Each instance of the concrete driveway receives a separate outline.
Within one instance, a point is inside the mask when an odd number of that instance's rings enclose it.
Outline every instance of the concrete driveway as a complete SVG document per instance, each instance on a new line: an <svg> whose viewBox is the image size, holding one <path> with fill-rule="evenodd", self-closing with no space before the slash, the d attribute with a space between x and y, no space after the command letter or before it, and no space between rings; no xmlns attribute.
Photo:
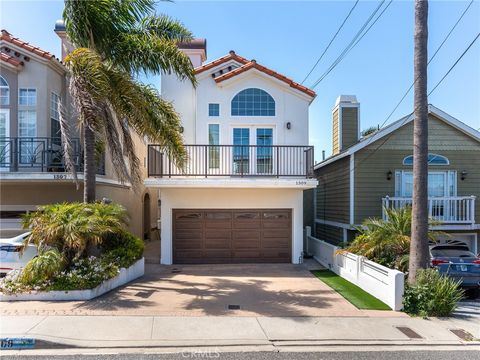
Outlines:
<svg viewBox="0 0 480 360"><path fill-rule="evenodd" d="M0 314L7 315L146 315L169 316L203 316L207 315L246 316L276 316L280 317L301 316L402 316L401 313L390 311L369 311L359 310L330 288L312 275L306 265L276 264L211 265L165 266L148 264L145 276L125 286L96 299L85 302L13 302L0 304Z"/></svg>

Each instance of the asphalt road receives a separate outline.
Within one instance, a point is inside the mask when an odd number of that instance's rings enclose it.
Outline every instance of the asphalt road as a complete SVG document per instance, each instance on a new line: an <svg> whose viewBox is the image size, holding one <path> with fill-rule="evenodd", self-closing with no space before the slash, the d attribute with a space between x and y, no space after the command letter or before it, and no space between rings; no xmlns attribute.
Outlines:
<svg viewBox="0 0 480 360"><path fill-rule="evenodd" d="M408 351L348 352L251 352L219 353L214 351L208 352L187 352L176 354L110 354L89 355L29 356L1 356L2 360L17 360L21 359L36 360L45 360L50 359L65 360L157 360L213 359L228 360L476 360L480 359L480 351L457 351Z"/></svg>

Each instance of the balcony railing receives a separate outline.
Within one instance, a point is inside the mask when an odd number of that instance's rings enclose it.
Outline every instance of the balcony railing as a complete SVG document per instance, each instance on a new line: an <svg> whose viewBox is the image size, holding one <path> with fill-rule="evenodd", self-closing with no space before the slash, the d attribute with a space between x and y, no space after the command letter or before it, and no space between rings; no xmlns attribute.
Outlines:
<svg viewBox="0 0 480 360"><path fill-rule="evenodd" d="M66 172L63 146L60 138L42 137L2 137L0 140L0 171L15 172ZM71 139L73 151L72 154L77 171L83 171L83 160L81 144L79 138L75 138ZM104 162L100 161L98 168L97 174L104 174Z"/></svg>
<svg viewBox="0 0 480 360"><path fill-rule="evenodd" d="M431 219L442 223L461 224L475 224L475 196L465 196L461 197L428 197L428 214ZM412 205L412 198L400 197L388 197L388 196L382 199L383 211L383 219L388 220L387 214L385 213L385 209L397 209Z"/></svg>
<svg viewBox="0 0 480 360"><path fill-rule="evenodd" d="M160 145L148 145L148 176L155 177L236 177L297 177L308 178L313 177L313 146L299 146L277 145L268 146L232 145L186 145L187 160L184 168L180 168L165 154L161 150Z"/></svg>

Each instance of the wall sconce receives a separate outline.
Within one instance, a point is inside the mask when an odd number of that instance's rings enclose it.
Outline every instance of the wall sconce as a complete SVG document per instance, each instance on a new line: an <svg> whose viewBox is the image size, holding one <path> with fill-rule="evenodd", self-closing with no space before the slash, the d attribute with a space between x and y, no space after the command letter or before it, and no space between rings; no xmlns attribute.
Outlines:
<svg viewBox="0 0 480 360"><path fill-rule="evenodd" d="M387 180L389 180L389 182L392 178L393 174L391 170L389 170L386 175Z"/></svg>
<svg viewBox="0 0 480 360"><path fill-rule="evenodd" d="M182 125L179 130L180 130L180 133L183 133L184 132L184 128Z"/></svg>
<svg viewBox="0 0 480 360"><path fill-rule="evenodd" d="M286 125L287 129L290 130L291 128L291 122L287 122Z"/></svg>
<svg viewBox="0 0 480 360"><path fill-rule="evenodd" d="M467 171L463 170L461 173L461 179L462 181L465 180L468 174Z"/></svg>

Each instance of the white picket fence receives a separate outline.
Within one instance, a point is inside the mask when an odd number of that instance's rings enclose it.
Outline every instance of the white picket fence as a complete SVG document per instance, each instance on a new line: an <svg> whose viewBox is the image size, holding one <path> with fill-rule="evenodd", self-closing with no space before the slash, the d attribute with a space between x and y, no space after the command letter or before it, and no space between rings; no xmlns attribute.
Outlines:
<svg viewBox="0 0 480 360"><path fill-rule="evenodd" d="M404 290L404 274L399 271L390 269L360 256L348 252L340 254L337 254L338 247L316 238L311 235L311 228L306 226L307 253L312 254L318 262L335 273L361 288L382 301L394 310L401 310Z"/></svg>

